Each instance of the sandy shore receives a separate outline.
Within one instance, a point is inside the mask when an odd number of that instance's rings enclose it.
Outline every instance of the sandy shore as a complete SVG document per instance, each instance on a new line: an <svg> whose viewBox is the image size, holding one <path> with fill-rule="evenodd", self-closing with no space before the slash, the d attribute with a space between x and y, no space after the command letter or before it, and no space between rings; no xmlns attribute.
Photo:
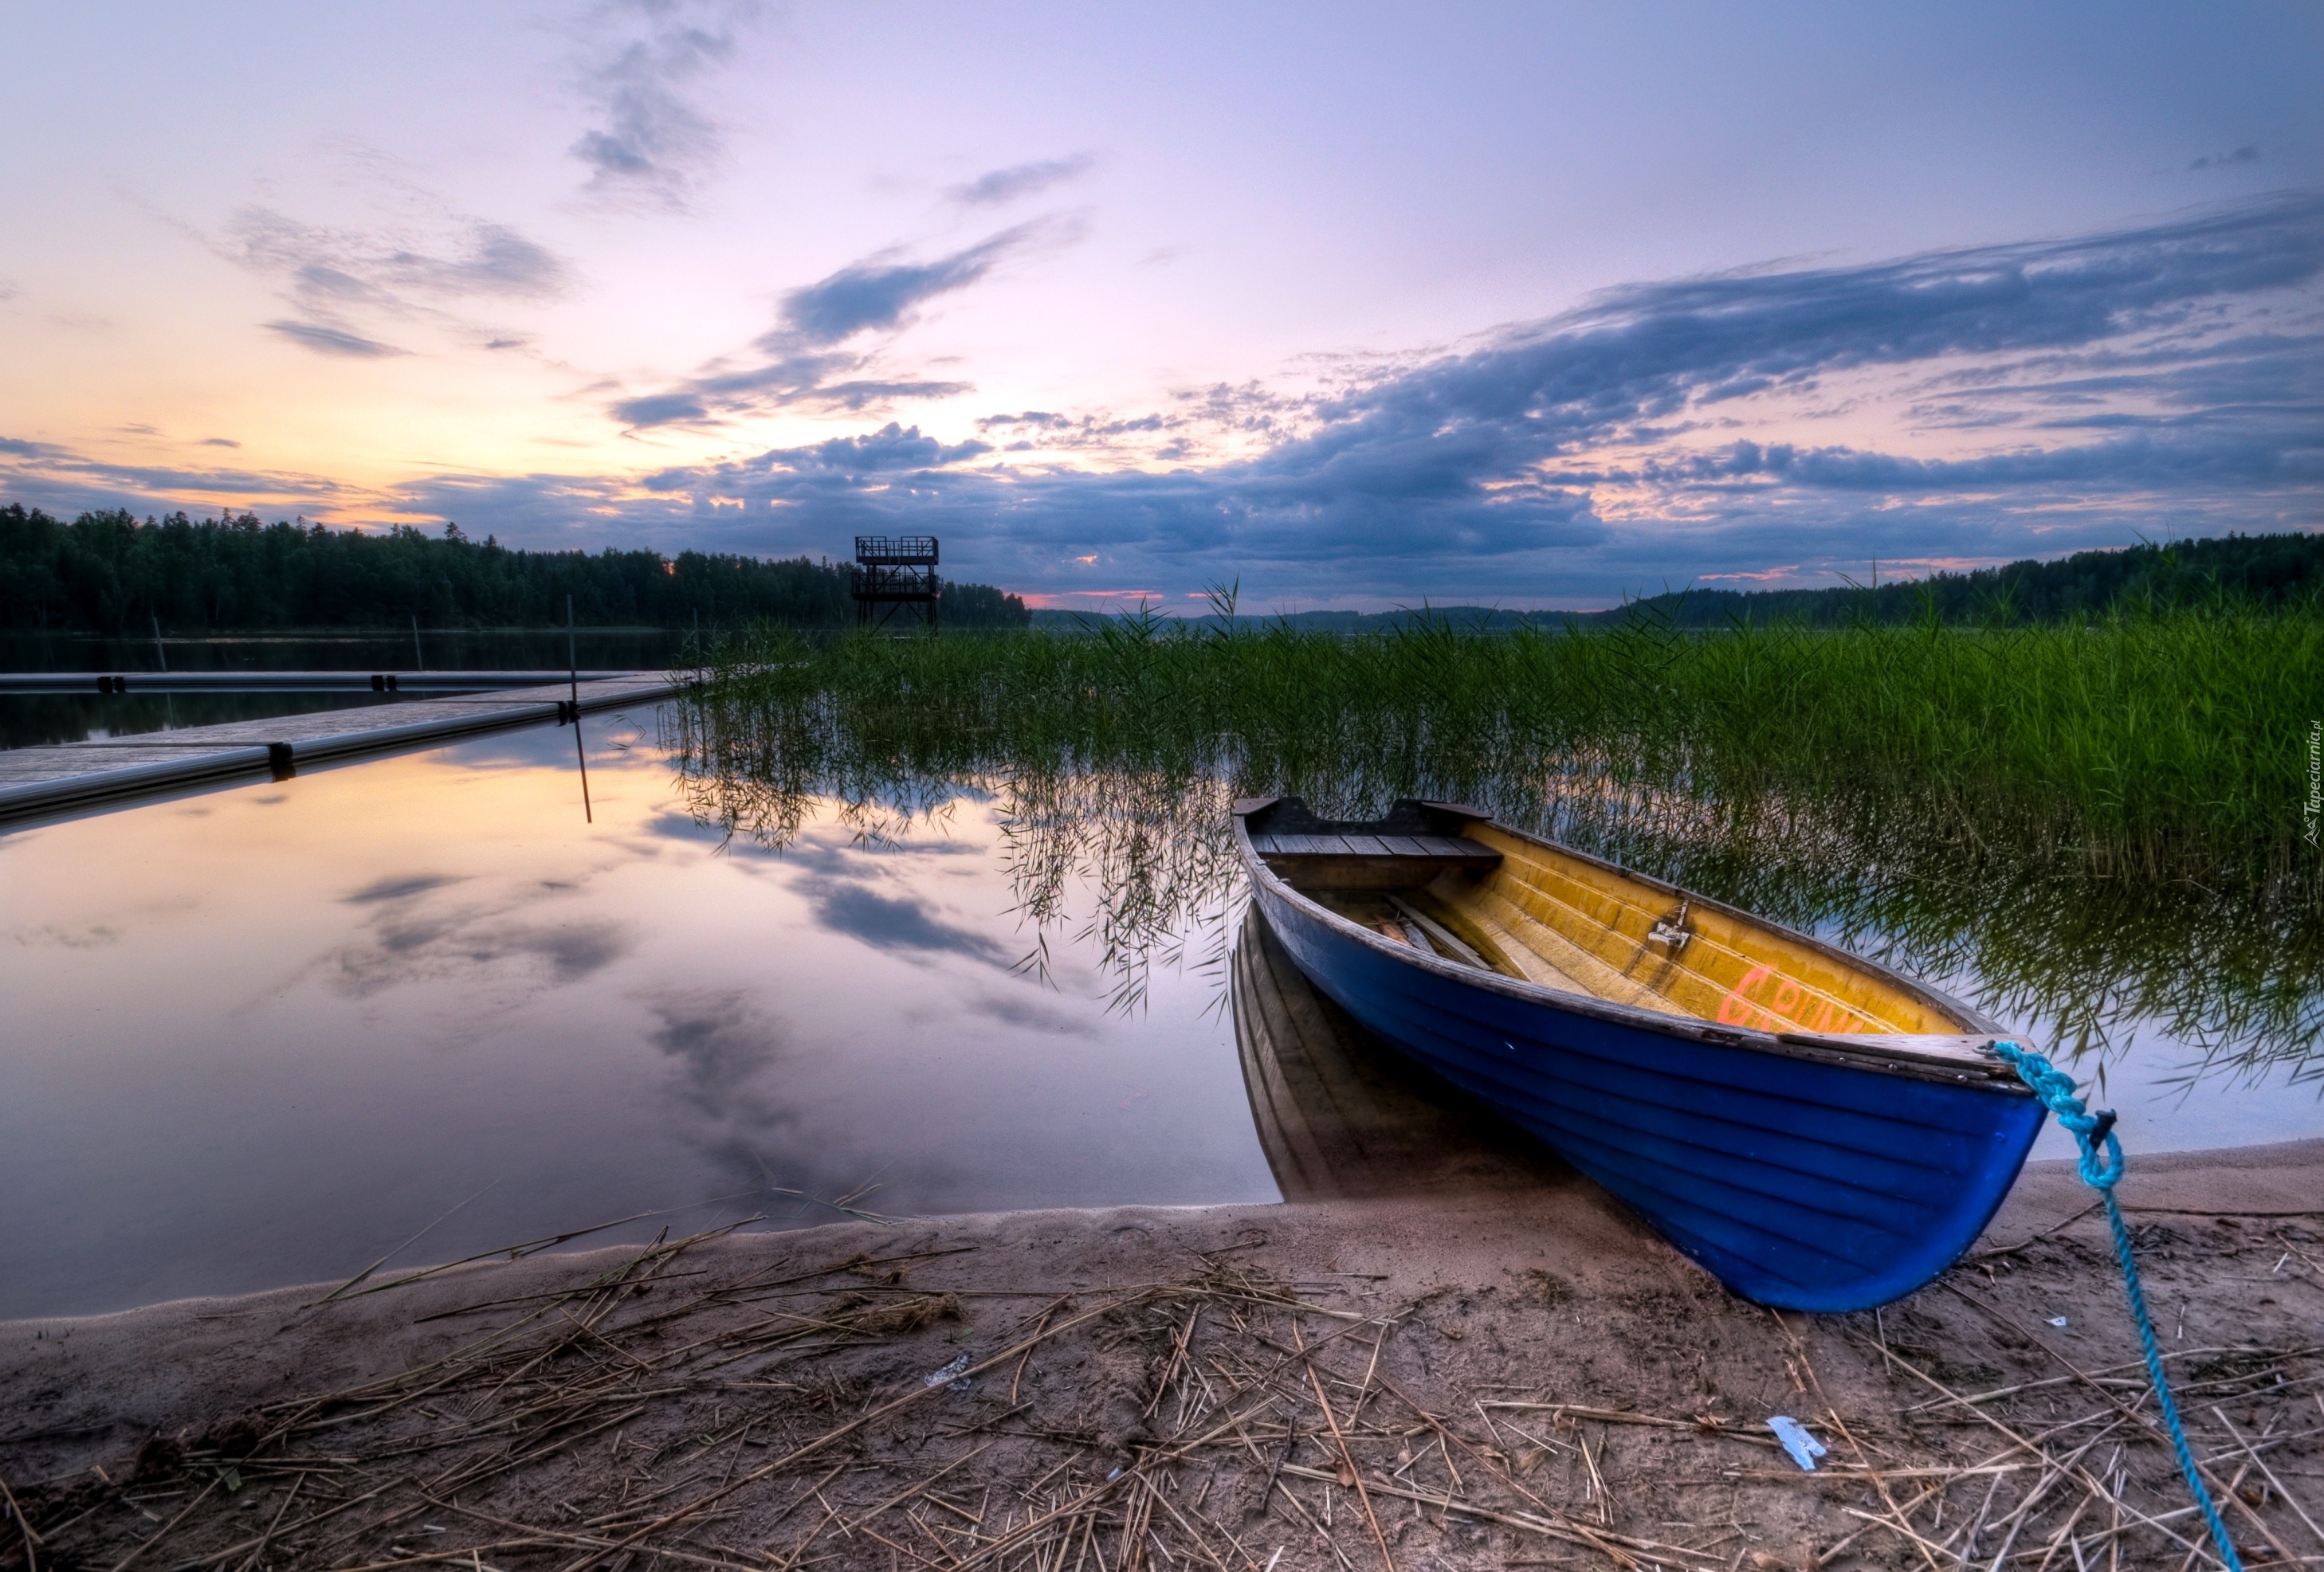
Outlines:
<svg viewBox="0 0 2324 1572"><path fill-rule="evenodd" d="M1583 1179L1546 1170L1524 1185L1409 1199L1222 1209L1032 1212L742 1236L475 1266L311 1309L324 1288L165 1304L111 1316L0 1324L0 1472L23 1517L0 1525L0 1564L51 1566L161 1567L477 1565L1231 1567L1657 1565L1691 1567L1946 1565L2180 1565L2200 1535L2156 1432L2101 1219L2067 1167L2031 1167L1979 1247L1936 1283L1877 1315L1781 1318L1733 1299ZM2324 1142L2138 1161L2122 1190L2140 1233L2149 1292L2203 1453L2253 1561L2323 1557ZM1801 1419L1830 1450L1811 1475L1774 1446L1767 1418Z"/></svg>

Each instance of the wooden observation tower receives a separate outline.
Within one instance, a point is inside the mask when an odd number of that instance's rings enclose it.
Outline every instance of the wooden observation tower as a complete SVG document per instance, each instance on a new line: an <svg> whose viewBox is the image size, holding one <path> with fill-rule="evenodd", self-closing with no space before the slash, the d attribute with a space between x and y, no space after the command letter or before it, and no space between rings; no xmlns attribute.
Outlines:
<svg viewBox="0 0 2324 1572"><path fill-rule="evenodd" d="M858 628L877 630L899 615L909 624L917 622L935 632L939 620L938 540L933 537L856 537L852 593L856 605Z"/></svg>

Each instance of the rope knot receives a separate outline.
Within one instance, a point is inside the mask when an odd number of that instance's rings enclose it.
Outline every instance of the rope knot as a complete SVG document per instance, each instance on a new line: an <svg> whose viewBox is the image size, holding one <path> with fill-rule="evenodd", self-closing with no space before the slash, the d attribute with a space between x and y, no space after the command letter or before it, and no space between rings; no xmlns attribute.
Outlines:
<svg viewBox="0 0 2324 1572"><path fill-rule="evenodd" d="M2115 1115L2109 1110L2092 1114L2076 1094L2077 1083L2040 1054L2006 1041L1996 1041L1994 1048L2075 1138L2080 1149L2078 1174L2086 1184L2101 1191L2111 1190L2122 1176L2126 1163L2119 1141L2114 1134Z"/></svg>

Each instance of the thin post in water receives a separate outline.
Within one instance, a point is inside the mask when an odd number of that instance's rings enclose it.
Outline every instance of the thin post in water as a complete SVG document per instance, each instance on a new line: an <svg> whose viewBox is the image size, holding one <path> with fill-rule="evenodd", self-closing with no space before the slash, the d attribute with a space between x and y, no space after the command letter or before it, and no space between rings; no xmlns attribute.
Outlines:
<svg viewBox="0 0 2324 1572"><path fill-rule="evenodd" d="M158 661L161 670L166 673L168 669L157 613L151 613Z"/></svg>
<svg viewBox="0 0 2324 1572"><path fill-rule="evenodd" d="M415 671L424 669L424 658L421 653L420 632L417 623L416 612L410 616L415 654Z"/></svg>
<svg viewBox="0 0 2324 1572"><path fill-rule="evenodd" d="M576 740L576 752L585 806L585 823L595 823L586 775L586 749L582 736L581 714L578 704L577 687L577 648L576 641L574 606L572 597L567 594L568 668L571 711Z"/></svg>

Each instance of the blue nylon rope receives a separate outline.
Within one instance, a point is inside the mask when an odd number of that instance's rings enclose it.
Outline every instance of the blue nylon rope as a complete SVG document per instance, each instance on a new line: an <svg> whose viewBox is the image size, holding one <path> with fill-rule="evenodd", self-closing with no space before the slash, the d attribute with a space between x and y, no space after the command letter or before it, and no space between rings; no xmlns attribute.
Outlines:
<svg viewBox="0 0 2324 1572"><path fill-rule="evenodd" d="M2170 1389L2135 1261L2131 1236L2114 1192L2125 1169L2125 1158L2109 1114L2092 1115L2076 1094L2076 1082L2040 1054L2002 1040L1993 1047L2076 1139L2080 1151L2078 1173L2085 1183L2098 1190L2106 1207L2128 1298L2160 1412L2186 1482L2208 1521L2209 1531L2228 1572L2244 1572L2232 1539L2202 1481Z"/></svg>

